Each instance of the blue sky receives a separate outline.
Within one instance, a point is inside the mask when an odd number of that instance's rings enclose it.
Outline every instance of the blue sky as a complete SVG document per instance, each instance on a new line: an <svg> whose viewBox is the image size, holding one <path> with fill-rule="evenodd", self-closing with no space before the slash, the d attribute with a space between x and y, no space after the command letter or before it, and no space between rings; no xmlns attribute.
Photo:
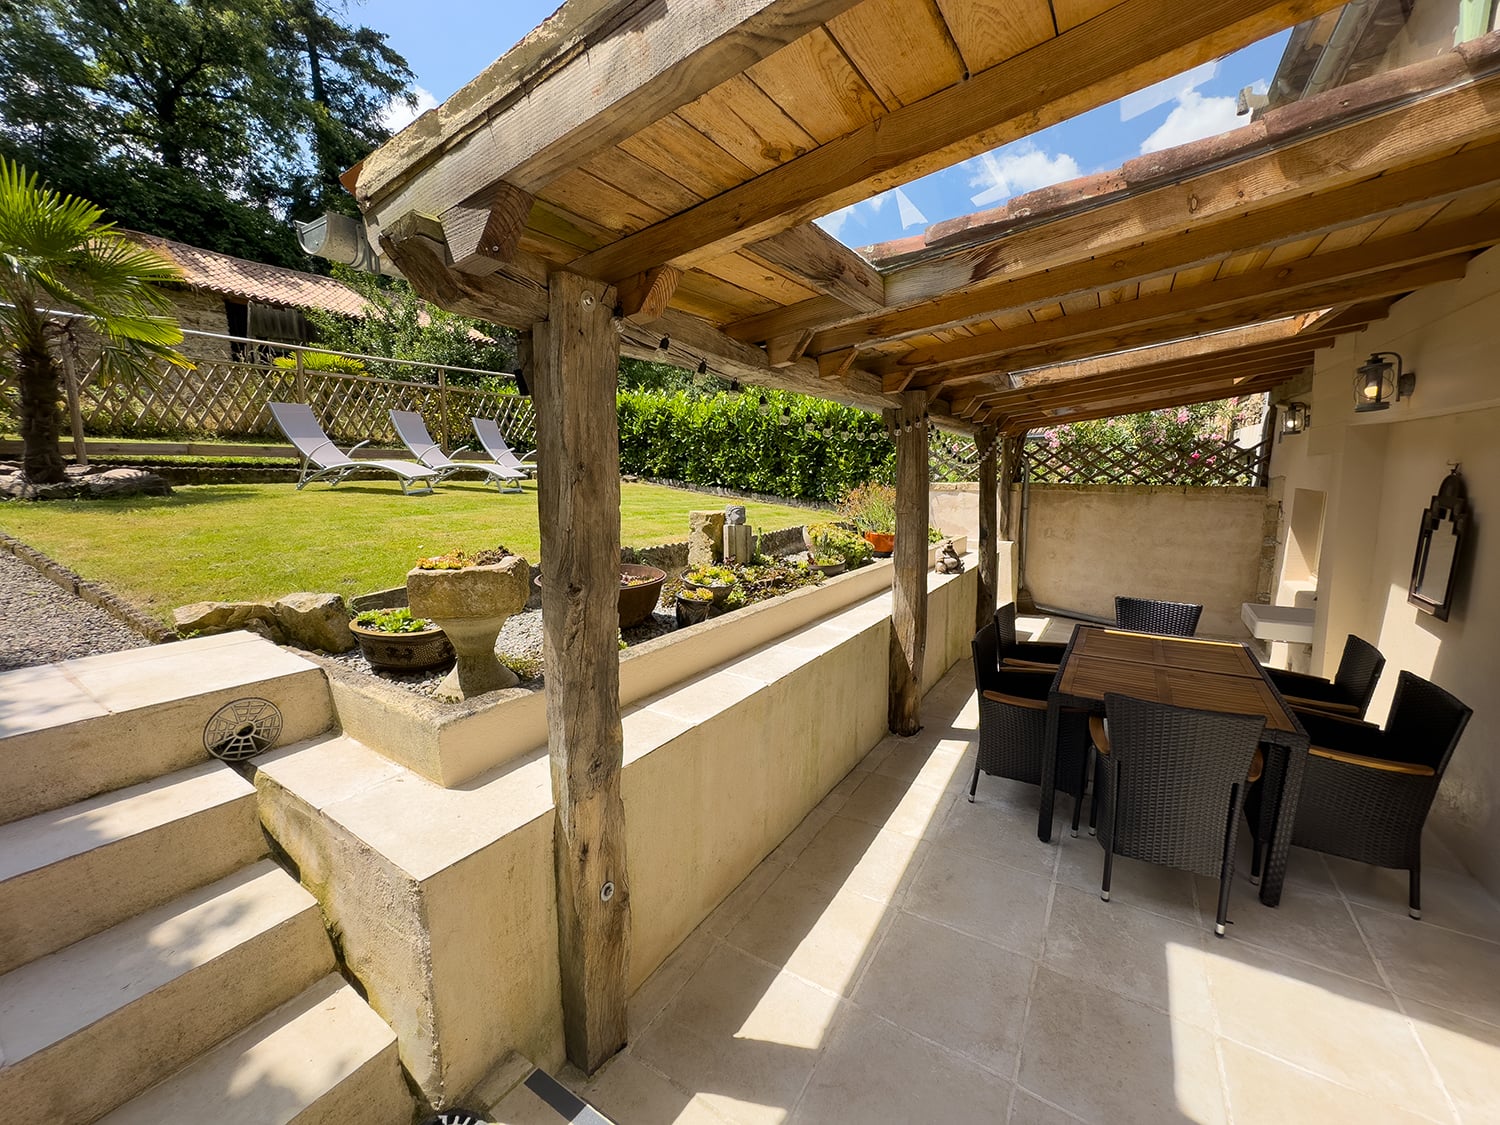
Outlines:
<svg viewBox="0 0 1500 1125"><path fill-rule="evenodd" d="M1249 120L1235 115L1235 97L1246 85L1264 89L1280 57L1288 32L1283 32L1229 56L1016 142L823 218L819 224L850 247L919 234L927 224L1003 204L1008 197L1085 174L1112 169L1137 155L1223 132ZM387 34L390 45L407 59L417 78L422 109L440 103L506 51L555 10L561 0L385 0L367 0L352 7L350 18ZM402 107L392 121L396 125L412 116Z"/></svg>

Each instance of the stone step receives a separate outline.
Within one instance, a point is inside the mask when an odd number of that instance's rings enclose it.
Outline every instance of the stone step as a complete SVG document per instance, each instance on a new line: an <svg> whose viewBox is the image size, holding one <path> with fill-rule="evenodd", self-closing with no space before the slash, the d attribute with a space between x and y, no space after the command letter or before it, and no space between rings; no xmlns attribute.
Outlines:
<svg viewBox="0 0 1500 1125"><path fill-rule="evenodd" d="M394 1033L340 977L332 974L241 1033L102 1119L105 1125L158 1125L163 1122L212 1121L219 1125L409 1125L414 1107L400 1070Z"/></svg>
<svg viewBox="0 0 1500 1125"><path fill-rule="evenodd" d="M153 1085L332 972L335 959L314 898L280 868L266 859L212 884L0 976L0 1102L9 1120L90 1122Z"/></svg>
<svg viewBox="0 0 1500 1125"><path fill-rule="evenodd" d="M5 973L223 877L267 855L267 845L259 824L254 786L221 761L211 760L145 783L0 826L0 973Z"/></svg>
<svg viewBox="0 0 1500 1125"><path fill-rule="evenodd" d="M305 740L333 726L333 712L326 679L320 667L251 633L231 633L0 673L0 825L171 773L210 758L204 743L206 725L224 705L244 699L266 699L280 711L280 731L275 746ZM252 713L266 709L252 703Z"/></svg>

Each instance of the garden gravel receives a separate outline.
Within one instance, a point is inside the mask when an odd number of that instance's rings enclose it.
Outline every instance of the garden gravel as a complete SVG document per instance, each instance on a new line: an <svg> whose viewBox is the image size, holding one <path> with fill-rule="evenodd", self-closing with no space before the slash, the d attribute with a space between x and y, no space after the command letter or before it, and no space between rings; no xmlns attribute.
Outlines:
<svg viewBox="0 0 1500 1125"><path fill-rule="evenodd" d="M151 642L105 611L65 591L30 566L8 554L0 553L0 671L143 647Z"/></svg>

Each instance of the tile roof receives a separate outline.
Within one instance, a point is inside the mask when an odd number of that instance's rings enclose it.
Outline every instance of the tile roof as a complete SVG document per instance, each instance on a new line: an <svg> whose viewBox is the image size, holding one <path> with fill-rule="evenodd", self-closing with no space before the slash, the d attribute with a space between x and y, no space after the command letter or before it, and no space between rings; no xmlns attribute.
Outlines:
<svg viewBox="0 0 1500 1125"><path fill-rule="evenodd" d="M135 232L125 232L134 240L165 255L178 265L182 272L184 284L196 289L242 299L300 309L315 309L351 316L362 316L368 304L359 294L335 279L234 257L152 235Z"/></svg>

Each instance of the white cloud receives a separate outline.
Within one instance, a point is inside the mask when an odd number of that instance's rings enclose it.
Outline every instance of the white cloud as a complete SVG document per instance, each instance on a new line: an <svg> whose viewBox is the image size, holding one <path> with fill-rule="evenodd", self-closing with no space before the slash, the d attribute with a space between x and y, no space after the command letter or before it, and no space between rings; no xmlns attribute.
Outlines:
<svg viewBox="0 0 1500 1125"><path fill-rule="evenodd" d="M1199 65L1183 73L1161 81L1119 99L1121 121L1128 121L1156 107L1181 98L1215 77L1219 66L1218 60L1213 60Z"/></svg>
<svg viewBox="0 0 1500 1125"><path fill-rule="evenodd" d="M968 165L974 170L968 186L982 189L970 198L975 206L986 206L1032 190L1075 178L1081 174L1076 158L1067 153L1049 154L1030 141L1023 141L982 155Z"/></svg>
<svg viewBox="0 0 1500 1125"><path fill-rule="evenodd" d="M423 113L437 107L438 103L434 95L424 88L418 86L413 89L416 99L415 104L409 104L402 96L393 97L379 114L379 121L392 135L403 129Z"/></svg>
<svg viewBox="0 0 1500 1125"><path fill-rule="evenodd" d="M1164 123L1149 135L1141 144L1140 153L1145 154L1223 133L1238 126L1235 97L1204 97L1193 90L1182 95Z"/></svg>
<svg viewBox="0 0 1500 1125"><path fill-rule="evenodd" d="M854 212L854 204L839 209L827 215L814 220L817 225L833 238L839 239L842 228Z"/></svg>

